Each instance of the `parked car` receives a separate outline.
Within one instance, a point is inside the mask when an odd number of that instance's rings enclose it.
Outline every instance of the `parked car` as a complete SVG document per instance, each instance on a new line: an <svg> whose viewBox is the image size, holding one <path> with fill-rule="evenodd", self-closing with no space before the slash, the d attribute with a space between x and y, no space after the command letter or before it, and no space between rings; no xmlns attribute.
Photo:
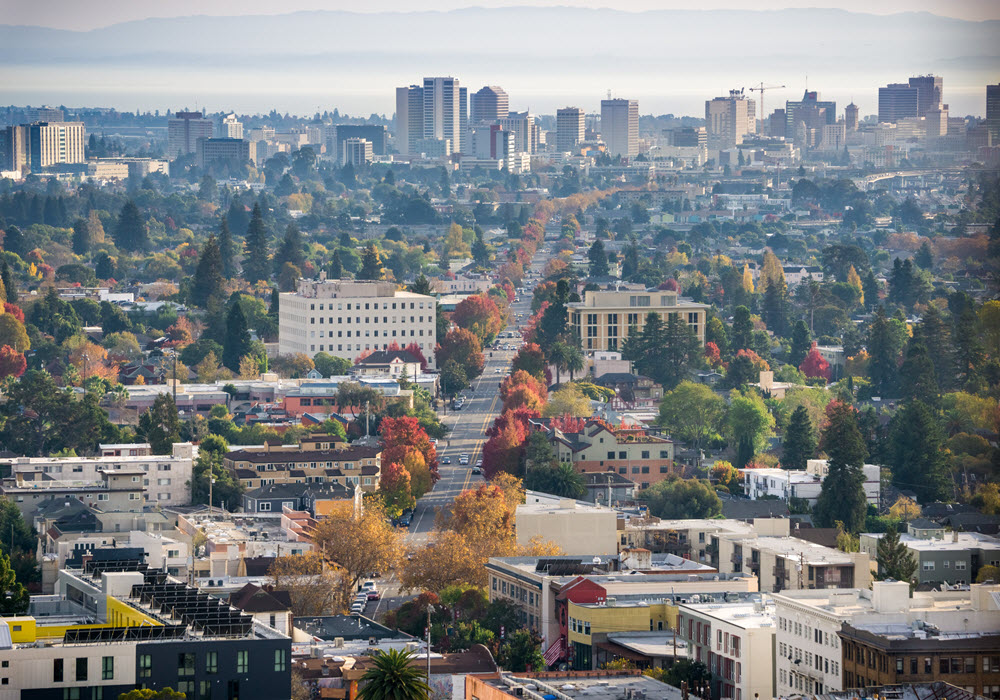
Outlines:
<svg viewBox="0 0 1000 700"><path fill-rule="evenodd" d="M367 601L376 601L380 599L380 594L378 590L373 589L368 591L367 596Z"/></svg>
<svg viewBox="0 0 1000 700"><path fill-rule="evenodd" d="M407 514L403 514L398 520L399 527L406 527L406 528L410 527L411 521L411 515Z"/></svg>

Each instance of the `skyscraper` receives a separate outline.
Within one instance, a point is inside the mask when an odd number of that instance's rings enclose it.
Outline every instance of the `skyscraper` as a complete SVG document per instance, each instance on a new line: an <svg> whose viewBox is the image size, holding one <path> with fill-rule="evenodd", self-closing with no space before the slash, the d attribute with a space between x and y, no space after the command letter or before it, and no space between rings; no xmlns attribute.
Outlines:
<svg viewBox="0 0 1000 700"><path fill-rule="evenodd" d="M423 138L424 121L423 114L423 87L412 85L408 87L396 87L396 149L403 154L415 154L419 152L416 147L417 142Z"/></svg>
<svg viewBox="0 0 1000 700"><path fill-rule="evenodd" d="M931 75L912 77L908 79L908 86L919 89L918 100L917 116L928 116L928 112L933 109L940 108L943 102L943 78Z"/></svg>
<svg viewBox="0 0 1000 700"><path fill-rule="evenodd" d="M904 84L891 84L878 89L878 122L883 123L894 123L901 119L919 116L919 98L920 92L919 88Z"/></svg>
<svg viewBox="0 0 1000 700"><path fill-rule="evenodd" d="M467 119L467 105L462 101L463 92L458 79L451 77L425 77L423 84L423 137L427 139L450 139L453 152L460 152L462 135Z"/></svg>
<svg viewBox="0 0 1000 700"><path fill-rule="evenodd" d="M756 127L755 104L754 100L746 98L742 90L730 90L729 95L706 101L705 115L710 148L728 148L742 143L744 135L755 132Z"/></svg>
<svg viewBox="0 0 1000 700"><path fill-rule="evenodd" d="M538 150L539 140L539 130L533 115L526 112L510 112L506 118L501 118L495 121L501 128L514 134L515 152L534 153Z"/></svg>
<svg viewBox="0 0 1000 700"><path fill-rule="evenodd" d="M42 168L57 164L78 163L84 162L85 129L83 122L42 122L28 125L28 157L32 169Z"/></svg>
<svg viewBox="0 0 1000 700"><path fill-rule="evenodd" d="M577 107L566 107L557 110L556 121L557 125L556 144L557 152L575 152L585 136L585 115L583 110Z"/></svg>
<svg viewBox="0 0 1000 700"><path fill-rule="evenodd" d="M174 160L181 155L196 153L198 138L211 138L213 134L213 121L204 118L202 112L189 112L181 111L168 120L168 142L167 157Z"/></svg>
<svg viewBox="0 0 1000 700"><path fill-rule="evenodd" d="M995 85L987 85L986 92L986 123L988 132L992 139L992 144L1000 144L1000 84Z"/></svg>
<svg viewBox="0 0 1000 700"><path fill-rule="evenodd" d="M857 130L859 123L859 109L853 102L845 107L845 118L846 128L849 130Z"/></svg>
<svg viewBox="0 0 1000 700"><path fill-rule="evenodd" d="M814 129L821 132L824 125L836 124L837 120L836 101L821 101L818 92L805 90L802 100L796 102L786 101L785 116L786 120L785 131L785 139L794 139L798 131L798 127L800 123L805 125L806 129Z"/></svg>
<svg viewBox="0 0 1000 700"><path fill-rule="evenodd" d="M227 138L242 139L243 137L243 124L239 121L237 119L235 114L229 114L222 120L222 136Z"/></svg>
<svg viewBox="0 0 1000 700"><path fill-rule="evenodd" d="M509 99L507 94L500 86L485 86L470 97L470 124L475 125L494 122L501 118L506 118L509 113Z"/></svg>
<svg viewBox="0 0 1000 700"><path fill-rule="evenodd" d="M637 100L617 99L607 99L601 101L601 133L607 149L607 153L612 157L632 157L638 155L638 104Z"/></svg>

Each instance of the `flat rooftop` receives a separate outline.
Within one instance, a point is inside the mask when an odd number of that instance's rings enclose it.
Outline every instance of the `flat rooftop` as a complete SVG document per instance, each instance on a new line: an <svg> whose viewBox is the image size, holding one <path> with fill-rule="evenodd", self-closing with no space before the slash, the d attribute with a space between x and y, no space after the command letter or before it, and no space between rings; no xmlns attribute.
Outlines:
<svg viewBox="0 0 1000 700"><path fill-rule="evenodd" d="M907 534L900 534L899 538L901 543L905 544L910 549L918 551L961 551L969 549L982 548L1000 549L1000 538L994 536L972 532L959 533L956 539L952 533L947 533L944 539L929 539L917 538ZM882 533L864 533L876 539L881 539Z"/></svg>
<svg viewBox="0 0 1000 700"><path fill-rule="evenodd" d="M796 564L803 562L808 565L819 566L834 564L849 565L855 563L850 554L839 550L794 537L755 536L755 537L728 539L733 543L751 547L769 552L786 559L794 559Z"/></svg>
<svg viewBox="0 0 1000 700"><path fill-rule="evenodd" d="M775 607L773 601L764 598L763 604L746 602L730 603L687 604L682 607L706 616L746 629L769 627L775 627Z"/></svg>
<svg viewBox="0 0 1000 700"><path fill-rule="evenodd" d="M592 672L586 675L580 674L554 674L511 675L505 676L508 680L544 697L551 694L556 697L583 698L595 700L621 700L629 689L644 693L647 700L682 700L681 690L635 672L635 675L612 675L600 672ZM510 692L511 686L499 679L488 681L493 686Z"/></svg>

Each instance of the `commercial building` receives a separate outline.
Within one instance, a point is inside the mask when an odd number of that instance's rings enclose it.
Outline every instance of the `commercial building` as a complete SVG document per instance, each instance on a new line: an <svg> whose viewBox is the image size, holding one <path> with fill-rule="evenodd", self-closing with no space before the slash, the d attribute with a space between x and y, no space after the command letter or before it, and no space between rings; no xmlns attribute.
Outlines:
<svg viewBox="0 0 1000 700"><path fill-rule="evenodd" d="M535 122L534 116L527 112L511 112L507 116L499 118L495 123L504 130L514 134L514 151L518 153L527 153L531 154L537 152L539 147L540 134L539 129Z"/></svg>
<svg viewBox="0 0 1000 700"><path fill-rule="evenodd" d="M561 152L576 153L585 138L585 112L579 107L566 107L557 110L556 117L556 151Z"/></svg>
<svg viewBox="0 0 1000 700"><path fill-rule="evenodd" d="M366 139L360 138L350 138L341 142L341 155L340 162L344 165L351 165L356 168L360 168L366 166L372 162L373 158L373 144Z"/></svg>
<svg viewBox="0 0 1000 700"><path fill-rule="evenodd" d="M470 125L476 125L482 123L492 123L499 119L509 117L509 98L506 92L499 86L485 86L470 96Z"/></svg>
<svg viewBox="0 0 1000 700"><path fill-rule="evenodd" d="M883 123L894 123L903 118L919 116L920 90L906 83L897 83L878 88L878 122Z"/></svg>
<svg viewBox="0 0 1000 700"><path fill-rule="evenodd" d="M1000 82L997 85L986 85L986 125L993 144L1000 144Z"/></svg>
<svg viewBox="0 0 1000 700"><path fill-rule="evenodd" d="M533 538L541 538L558 545L561 551L569 555L581 555L586 554L606 556L618 553L617 512L611 508L597 506L568 499L533 499L529 493L525 504L518 505L516 511L516 535L519 546L528 546Z"/></svg>
<svg viewBox="0 0 1000 700"><path fill-rule="evenodd" d="M775 605L767 596L754 601L744 601L732 603L690 603L681 605L679 613L679 630L688 643L688 658L705 664L711 673L710 692L713 699L749 700L773 698L775 689L774 670Z"/></svg>
<svg viewBox="0 0 1000 700"><path fill-rule="evenodd" d="M342 153L341 143L349 139L364 139L370 142L374 155L384 155L388 152L387 147L387 128L383 125L365 124L361 125L349 124L342 124L331 127L330 137L327 141L327 148L329 153L336 154Z"/></svg>
<svg viewBox="0 0 1000 700"><path fill-rule="evenodd" d="M386 350L394 341L402 347L414 342L433 366L433 353L436 343L436 303L433 297L397 290L394 283L344 280L301 280L297 292L281 293L279 309L279 354L305 353L312 358L318 351L352 360L366 350Z"/></svg>
<svg viewBox="0 0 1000 700"><path fill-rule="evenodd" d="M213 138L213 122L205 117L201 112L189 112L184 111L175 113L173 117L168 120L168 140L167 157L175 160L178 156L196 153L198 140Z"/></svg>
<svg viewBox="0 0 1000 700"><path fill-rule="evenodd" d="M423 87L415 85L396 88L396 124L395 128L396 148L400 153L412 155L420 152L416 143L423 138Z"/></svg>
<svg viewBox="0 0 1000 700"><path fill-rule="evenodd" d="M796 498L806 500L811 507L815 505L820 493L823 481L828 473L828 460L808 460L806 470L789 470L777 468L751 469L740 470L744 480L745 493L752 501L761 498L775 497L787 502ZM881 484L880 480L881 468L877 465L866 464L862 467L864 475L864 489L867 502L877 507L880 505L880 496Z"/></svg>
<svg viewBox="0 0 1000 700"><path fill-rule="evenodd" d="M465 675L463 698L467 700L504 700L526 698L560 698L564 700L619 700L626 698L637 700L680 700L684 697L681 690L644 675L637 669L627 670L604 670L592 672L555 672L482 675Z"/></svg>
<svg viewBox="0 0 1000 700"><path fill-rule="evenodd" d="M28 700L61 700L65 698L115 698L136 688L159 690L169 687L193 698L287 697L291 680L291 639L212 597L147 567L135 550L103 550L109 556L95 557L81 568L60 570L55 596L33 596L27 615L2 618L6 643L0 646L0 697Z"/></svg>
<svg viewBox="0 0 1000 700"><path fill-rule="evenodd" d="M44 106L43 107L33 108L26 110L26 118L29 123L40 122L61 122L65 121L65 115L63 109Z"/></svg>
<svg viewBox="0 0 1000 700"><path fill-rule="evenodd" d="M745 536L716 533L711 535L711 563L724 573L751 573L759 577L761 590L767 592L779 592L784 590L865 587L871 582L871 560L866 552L846 552L794 537L782 536Z"/></svg>
<svg viewBox="0 0 1000 700"><path fill-rule="evenodd" d="M681 298L677 292L646 290L645 292L629 291L585 291L583 301L567 303L569 311L569 324L581 340L583 350L589 354L595 351L618 351L633 327L641 332L649 313L657 313L666 324L669 315L676 315L687 324L700 344L704 345L704 339L707 305Z"/></svg>
<svg viewBox="0 0 1000 700"><path fill-rule="evenodd" d="M320 484L327 483L353 487L360 486L363 492L375 492L380 484L381 462L381 449L377 447L351 445L327 435L317 434L302 439L298 445L266 445L262 448L232 450L223 457L223 466L230 471L248 491L265 485L295 483Z"/></svg>
<svg viewBox="0 0 1000 700"><path fill-rule="evenodd" d="M725 149L741 144L745 135L756 133L756 124L755 101L746 97L742 89L738 90L730 90L728 96L717 97L705 102L705 115L709 145L713 149L718 148Z"/></svg>
<svg viewBox="0 0 1000 700"><path fill-rule="evenodd" d="M943 105L943 78L938 76L927 75L908 78L908 85L919 90L917 116L927 116L930 111Z"/></svg>
<svg viewBox="0 0 1000 700"><path fill-rule="evenodd" d="M28 125L28 140L29 166L34 169L47 167L60 164L84 163L85 128L83 122L41 122Z"/></svg>
<svg viewBox="0 0 1000 700"><path fill-rule="evenodd" d="M197 159L200 167L207 168L218 166L226 166L231 167L243 165L251 161L256 162L256 144L238 138L202 138L197 140L196 147Z"/></svg>
<svg viewBox="0 0 1000 700"><path fill-rule="evenodd" d="M980 679L977 684L950 677L952 649L944 649L943 642L965 637L964 644L991 634L996 639L1000 625L1000 611L989 593L1000 591L1000 587L973 585L970 590L917 592L911 596L907 582L875 581L871 589L837 589L822 591L789 591L774 595L777 621L776 644L777 695L782 697L797 694L822 694L884 683L911 683L943 680L972 689L982 697L990 697L992 686L1000 684L995 677ZM876 636L891 635L898 647L901 663L891 658L882 659L882 650L869 662L867 652L862 659L857 649L847 650L855 641L840 641L847 636L861 636L856 631L864 629ZM1000 673L1000 662L995 669L991 657L981 667L986 674ZM949 675L940 675L941 656L948 656ZM967 649L963 649L957 673L964 674ZM920 647L934 647L933 655L925 657ZM851 673L853 677L849 683L846 674ZM883 647L890 641L883 639Z"/></svg>
<svg viewBox="0 0 1000 700"><path fill-rule="evenodd" d="M821 101L818 91L811 91L805 90L801 101L786 101L785 114L785 138L789 140L796 139L803 129L807 132L811 130L821 131L823 126L837 123L837 110L835 101Z"/></svg>
<svg viewBox="0 0 1000 700"><path fill-rule="evenodd" d="M601 101L601 135L607 148L607 152L612 158L620 156L630 158L639 154L638 132L638 104L637 100L617 99L607 99Z"/></svg>
<svg viewBox="0 0 1000 700"><path fill-rule="evenodd" d="M845 120L847 131L857 131L859 124L859 107L852 102L845 107Z"/></svg>
<svg viewBox="0 0 1000 700"><path fill-rule="evenodd" d="M669 131L670 143L671 146L682 148L706 148L708 144L708 134L705 127L681 127Z"/></svg>
<svg viewBox="0 0 1000 700"><path fill-rule="evenodd" d="M453 151L461 152L464 145L462 141L467 122L467 90L460 87L460 81L453 77L425 77L423 81L423 111L423 138L432 139L446 139L451 142Z"/></svg>
<svg viewBox="0 0 1000 700"><path fill-rule="evenodd" d="M955 585L968 584L975 581L981 568L985 566L1000 566L1000 538L973 532L947 532L944 526L927 519L917 519L908 523L907 532L899 535L900 542L908 548L917 564L915 579L919 585L928 586L944 584ZM861 533L860 538L860 549L874 561L877 557L877 542L883 537L883 533Z"/></svg>
<svg viewBox="0 0 1000 700"><path fill-rule="evenodd" d="M0 171L21 172L25 170L29 164L28 127L11 125L4 128L0 135Z"/></svg>
<svg viewBox="0 0 1000 700"><path fill-rule="evenodd" d="M223 118L221 126L221 135L227 138L236 139L243 139L243 124L237 119L235 114L229 114Z"/></svg>
<svg viewBox="0 0 1000 700"><path fill-rule="evenodd" d="M631 517L625 520L624 529L619 531L620 546L624 548L647 548L656 553L670 553L702 563L712 563L712 535L718 533L745 536L750 536L756 533L786 535L790 532L789 521L782 519L756 520L753 524L727 519L702 519L662 520L652 516L642 517Z"/></svg>

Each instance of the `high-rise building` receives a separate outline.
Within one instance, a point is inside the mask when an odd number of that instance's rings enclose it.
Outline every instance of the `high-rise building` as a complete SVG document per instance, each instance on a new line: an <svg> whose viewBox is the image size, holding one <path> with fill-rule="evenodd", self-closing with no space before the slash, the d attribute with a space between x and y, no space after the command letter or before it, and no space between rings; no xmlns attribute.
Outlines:
<svg viewBox="0 0 1000 700"><path fill-rule="evenodd" d="M943 78L931 75L912 77L908 79L908 86L919 89L918 100L918 112L917 116L926 116L930 110L941 107L943 100Z"/></svg>
<svg viewBox="0 0 1000 700"><path fill-rule="evenodd" d="M617 99L607 99L601 101L601 133L607 149L607 153L611 156L633 157L638 155L638 104L637 100Z"/></svg>
<svg viewBox="0 0 1000 700"><path fill-rule="evenodd" d="M462 99L464 93L459 80L453 77L425 77L423 84L423 139L448 139L452 143L452 152L461 152L462 133L467 121L467 102Z"/></svg>
<svg viewBox="0 0 1000 700"><path fill-rule="evenodd" d="M986 86L986 126L993 143L1000 143L1000 84Z"/></svg>
<svg viewBox="0 0 1000 700"><path fill-rule="evenodd" d="M374 155L386 155L387 131L386 126L369 124L357 125L337 125L332 128L332 143L328 140L329 153L338 154L342 152L341 144L348 139L355 138L369 140Z"/></svg>
<svg viewBox="0 0 1000 700"><path fill-rule="evenodd" d="M5 128L0 134L0 171L22 171L28 166L28 127L12 125Z"/></svg>
<svg viewBox="0 0 1000 700"><path fill-rule="evenodd" d="M778 108L774 110L768 120L767 136L774 138L784 138L786 134L786 124L787 122L785 109Z"/></svg>
<svg viewBox="0 0 1000 700"><path fill-rule="evenodd" d="M804 125L806 129L821 131L824 125L831 125L837 122L836 101L825 101L821 100L817 91L810 91L806 90L801 100L796 102L786 101L785 116L786 120L785 129L785 138L790 139L794 138L799 131L799 124Z"/></svg>
<svg viewBox="0 0 1000 700"><path fill-rule="evenodd" d="M852 102L845 107L845 121L847 130L852 131L858 129L859 121L859 108Z"/></svg>
<svg viewBox="0 0 1000 700"><path fill-rule="evenodd" d="M575 152L579 144L585 139L585 115L583 110L577 107L566 107L557 110L556 120L557 124L556 143L556 151L561 152Z"/></svg>
<svg viewBox="0 0 1000 700"><path fill-rule="evenodd" d="M403 154L418 154L417 142L423 138L424 120L423 114L424 106L423 88L416 85L396 88L396 149Z"/></svg>
<svg viewBox="0 0 1000 700"><path fill-rule="evenodd" d="M366 139L360 138L349 138L342 141L341 158L341 163L345 165L349 164L356 168L362 167L372 162L373 158L373 152L372 143Z"/></svg>
<svg viewBox="0 0 1000 700"><path fill-rule="evenodd" d="M708 141L707 131L705 127L680 127L669 131L670 145L676 147L707 147Z"/></svg>
<svg viewBox="0 0 1000 700"><path fill-rule="evenodd" d="M235 114L229 114L222 120L222 133L221 135L227 138L242 139L243 137L243 124L238 121Z"/></svg>
<svg viewBox="0 0 1000 700"><path fill-rule="evenodd" d="M200 167L207 168L216 165L241 165L251 161L256 162L256 144L242 139L228 138L200 138L196 145L197 160Z"/></svg>
<svg viewBox="0 0 1000 700"><path fill-rule="evenodd" d="M496 122L501 128L514 133L515 151L522 153L534 153L538 150L539 142L539 129L535 122L534 116L526 112L510 112L506 118L500 118Z"/></svg>
<svg viewBox="0 0 1000 700"><path fill-rule="evenodd" d="M64 110L57 108L53 108L45 106L26 110L27 119L29 123L38 122L63 122L65 119Z"/></svg>
<svg viewBox="0 0 1000 700"><path fill-rule="evenodd" d="M42 122L28 125L28 152L29 164L33 169L42 168L58 164L79 163L84 162L85 131L83 122Z"/></svg>
<svg viewBox="0 0 1000 700"><path fill-rule="evenodd" d="M501 118L506 118L509 113L509 99L507 94L500 86L485 86L470 97L470 124L475 125L494 122Z"/></svg>
<svg viewBox="0 0 1000 700"><path fill-rule="evenodd" d="M213 122L205 118L201 112L177 112L168 121L168 143L167 156L171 159L175 159L179 156L197 152L198 139L207 138L213 137Z"/></svg>
<svg viewBox="0 0 1000 700"><path fill-rule="evenodd" d="M879 88L878 93L878 122L883 123L894 123L901 119L919 116L919 88L903 83L898 83Z"/></svg>
<svg viewBox="0 0 1000 700"><path fill-rule="evenodd" d="M712 148L730 148L743 142L743 136L756 132L755 101L746 97L742 89L739 90L730 90L728 96L717 97L706 102L705 112L709 142Z"/></svg>

